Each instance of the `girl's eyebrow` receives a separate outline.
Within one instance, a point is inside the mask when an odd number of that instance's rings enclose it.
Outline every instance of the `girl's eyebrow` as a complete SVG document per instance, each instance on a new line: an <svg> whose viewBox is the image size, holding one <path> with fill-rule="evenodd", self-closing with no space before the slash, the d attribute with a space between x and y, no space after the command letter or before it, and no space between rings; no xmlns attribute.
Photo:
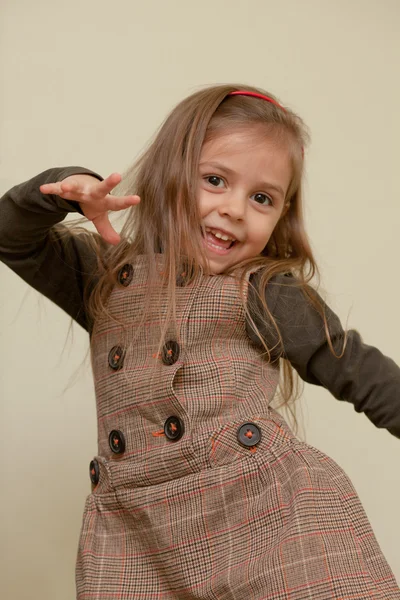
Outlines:
<svg viewBox="0 0 400 600"><path fill-rule="evenodd" d="M205 162L199 163L199 167L205 167L205 166L217 169L219 171L224 172L228 175L234 174L234 171L228 167L218 162L212 161L203 161ZM266 188L270 189L275 191L283 197L285 197L285 193L282 188L282 187L277 184L272 183L264 181L260 181L257 183L257 187Z"/></svg>
<svg viewBox="0 0 400 600"><path fill-rule="evenodd" d="M219 170L224 171L229 174L231 174L235 172L232 170L220 163L215 161L205 161L199 164L200 167L204 166L208 166Z"/></svg>

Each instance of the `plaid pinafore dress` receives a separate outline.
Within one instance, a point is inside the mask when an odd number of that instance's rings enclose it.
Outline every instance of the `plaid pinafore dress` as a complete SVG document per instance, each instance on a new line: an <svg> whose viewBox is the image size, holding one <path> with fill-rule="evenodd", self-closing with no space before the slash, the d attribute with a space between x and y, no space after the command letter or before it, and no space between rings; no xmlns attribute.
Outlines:
<svg viewBox="0 0 400 600"><path fill-rule="evenodd" d="M140 257L120 271L119 282L111 294L109 308L116 319L97 322L92 338L92 356L98 412L98 455L91 461L90 472L94 489L86 500L77 563L77 596L79 600L168 600L172 599L247 600L356 600L400 599L400 593L392 573L381 552L356 493L342 470L325 455L295 438L280 416L269 407L278 383L278 368L268 364L246 334L245 317L235 277L201 275L189 285L177 284L177 322L167 336L161 355L156 354L160 315L149 309L149 317L137 336L147 286L147 262Z"/></svg>

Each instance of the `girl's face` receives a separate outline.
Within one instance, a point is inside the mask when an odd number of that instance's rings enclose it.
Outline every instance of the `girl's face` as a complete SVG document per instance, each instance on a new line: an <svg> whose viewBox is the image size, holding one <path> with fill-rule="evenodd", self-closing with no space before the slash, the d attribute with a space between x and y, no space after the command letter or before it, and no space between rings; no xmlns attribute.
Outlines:
<svg viewBox="0 0 400 600"><path fill-rule="evenodd" d="M288 143L276 136L269 136L262 127L255 126L245 129L238 129L212 139L203 145L199 166L199 177L197 197L202 223L204 243L211 273L218 274L246 259L258 256L265 247L284 210L286 194L292 177Z"/></svg>

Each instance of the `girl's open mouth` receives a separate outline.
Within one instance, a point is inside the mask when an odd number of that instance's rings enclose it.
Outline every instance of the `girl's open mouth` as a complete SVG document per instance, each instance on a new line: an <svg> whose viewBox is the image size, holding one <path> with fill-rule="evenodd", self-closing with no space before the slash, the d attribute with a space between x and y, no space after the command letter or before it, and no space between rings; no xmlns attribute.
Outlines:
<svg viewBox="0 0 400 600"><path fill-rule="evenodd" d="M216 229L206 227L202 228L202 232L205 245L213 251L221 255L225 254L235 245L237 241L231 237Z"/></svg>

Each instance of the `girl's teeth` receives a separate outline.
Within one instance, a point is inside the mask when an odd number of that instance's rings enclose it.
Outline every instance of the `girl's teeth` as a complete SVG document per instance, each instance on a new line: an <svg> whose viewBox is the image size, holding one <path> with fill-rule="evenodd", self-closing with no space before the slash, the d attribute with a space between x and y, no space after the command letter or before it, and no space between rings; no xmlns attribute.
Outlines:
<svg viewBox="0 0 400 600"><path fill-rule="evenodd" d="M209 232L210 232L216 237L222 240L227 241L229 240L234 241L233 238L231 238L225 234L223 234L220 232L216 230L211 229L206 227L206 231Z"/></svg>

